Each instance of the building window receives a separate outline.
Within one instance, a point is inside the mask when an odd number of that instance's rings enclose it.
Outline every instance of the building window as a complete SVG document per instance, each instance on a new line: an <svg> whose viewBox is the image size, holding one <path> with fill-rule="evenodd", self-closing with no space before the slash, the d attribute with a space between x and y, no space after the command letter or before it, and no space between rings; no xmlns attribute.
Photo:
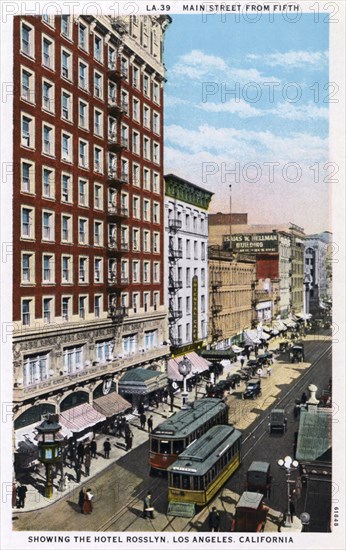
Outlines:
<svg viewBox="0 0 346 550"><path fill-rule="evenodd" d="M111 69L115 69L116 67L116 50L110 46L108 48L108 67Z"/></svg>
<svg viewBox="0 0 346 550"><path fill-rule="evenodd" d="M137 228L133 228L132 235L132 250L138 252L140 249L140 230Z"/></svg>
<svg viewBox="0 0 346 550"><path fill-rule="evenodd" d="M79 70L78 75L78 79L79 87L84 90L88 90L89 86L88 85L88 65L80 61L78 67Z"/></svg>
<svg viewBox="0 0 346 550"><path fill-rule="evenodd" d="M34 57L34 29L30 26L26 24L22 23L21 30L21 49L22 53L31 57Z"/></svg>
<svg viewBox="0 0 346 550"><path fill-rule="evenodd" d="M138 99L134 98L133 101L133 119L137 122L141 121L140 120L139 107L140 103Z"/></svg>
<svg viewBox="0 0 346 550"><path fill-rule="evenodd" d="M203 242L201 244L201 260L205 261L206 259L206 244L207 243Z"/></svg>
<svg viewBox="0 0 346 550"><path fill-rule="evenodd" d="M144 350L148 350L152 349L157 346L158 342L158 333L157 329L155 330L145 331L144 336Z"/></svg>
<svg viewBox="0 0 346 550"><path fill-rule="evenodd" d="M34 163L25 161L21 161L21 188L22 192L29 193L35 193L35 188L34 186L35 182L35 167Z"/></svg>
<svg viewBox="0 0 346 550"><path fill-rule="evenodd" d="M103 79L102 75L95 71L94 72L94 94L96 98L102 99L103 97Z"/></svg>
<svg viewBox="0 0 346 550"><path fill-rule="evenodd" d="M88 142L87 142L83 140L79 140L79 152L78 150L79 156L79 166L86 169L88 168Z"/></svg>
<svg viewBox="0 0 346 550"><path fill-rule="evenodd" d="M160 301L160 292L156 291L153 294L153 305L155 312L158 309Z"/></svg>
<svg viewBox="0 0 346 550"><path fill-rule="evenodd" d="M72 54L67 51L62 49L61 54L61 76L69 80L72 80Z"/></svg>
<svg viewBox="0 0 346 550"><path fill-rule="evenodd" d="M159 222L160 224L160 207L159 203L154 202L153 205L153 222L158 224Z"/></svg>
<svg viewBox="0 0 346 550"><path fill-rule="evenodd" d="M94 133L99 136L102 136L103 134L103 112L96 109L94 111Z"/></svg>
<svg viewBox="0 0 346 550"><path fill-rule="evenodd" d="M64 202L72 202L72 178L71 176L66 174L62 174L61 179L61 201Z"/></svg>
<svg viewBox="0 0 346 550"><path fill-rule="evenodd" d="M186 268L186 288L190 288L191 286L191 270L188 266L188 268Z"/></svg>
<svg viewBox="0 0 346 550"><path fill-rule="evenodd" d="M47 68L54 70L54 45L53 41L48 38L44 36L42 39L42 64Z"/></svg>
<svg viewBox="0 0 346 550"><path fill-rule="evenodd" d="M140 87L140 71L138 67L134 66L132 66L132 77L133 87L137 89L141 88Z"/></svg>
<svg viewBox="0 0 346 550"><path fill-rule="evenodd" d="M72 298L70 297L62 297L62 319L65 321L69 321L71 317L72 307Z"/></svg>
<svg viewBox="0 0 346 550"><path fill-rule="evenodd" d="M43 148L42 152L47 155L51 156L55 156L54 137L54 127L49 126L45 124L43 126Z"/></svg>
<svg viewBox="0 0 346 550"><path fill-rule="evenodd" d="M160 146L159 144L154 142L153 145L153 160L156 164L160 164Z"/></svg>
<svg viewBox="0 0 346 550"><path fill-rule="evenodd" d="M138 336L136 332L135 334L127 335L122 337L122 348L124 355L128 355L137 351Z"/></svg>
<svg viewBox="0 0 346 550"><path fill-rule="evenodd" d="M114 341L113 339L109 339L101 342L97 342L95 345L95 357L97 361L101 363L105 363L108 360L112 360L113 358L114 345Z"/></svg>
<svg viewBox="0 0 346 550"><path fill-rule="evenodd" d="M198 241L194 241L194 259L198 259Z"/></svg>
<svg viewBox="0 0 346 550"><path fill-rule="evenodd" d="M79 24L78 35L78 44L80 48L86 51L88 51L88 33L86 25L85 25L80 22Z"/></svg>
<svg viewBox="0 0 346 550"><path fill-rule="evenodd" d="M133 153L138 154L140 154L140 136L138 132L134 131L133 130L132 141L132 149Z"/></svg>
<svg viewBox="0 0 346 550"><path fill-rule="evenodd" d="M143 202L143 217L144 221L150 221L150 201L146 199L144 199Z"/></svg>
<svg viewBox="0 0 346 550"><path fill-rule="evenodd" d="M145 96L150 97L150 81L149 76L144 74L143 77L143 92Z"/></svg>
<svg viewBox="0 0 346 550"><path fill-rule="evenodd" d="M78 117L79 126L83 129L88 129L89 125L88 116L88 104L83 101L79 100L79 114L78 112L79 119Z"/></svg>
<svg viewBox="0 0 346 550"><path fill-rule="evenodd" d="M158 262L154 262L153 267L153 282L155 283L159 283L160 281L160 263Z"/></svg>
<svg viewBox="0 0 346 550"><path fill-rule="evenodd" d="M153 172L153 192L159 194L160 194L160 183L159 174Z"/></svg>
<svg viewBox="0 0 346 550"><path fill-rule="evenodd" d="M63 132L62 135L62 160L69 162L72 162L72 136Z"/></svg>
<svg viewBox="0 0 346 550"><path fill-rule="evenodd" d="M144 137L143 140L143 155L146 159L150 160L150 139L146 137Z"/></svg>
<svg viewBox="0 0 346 550"><path fill-rule="evenodd" d="M144 230L143 233L143 251L146 252L150 252L150 231L146 230Z"/></svg>
<svg viewBox="0 0 346 550"><path fill-rule="evenodd" d="M150 129L150 109L148 106L144 105L143 108L143 123L144 127Z"/></svg>
<svg viewBox="0 0 346 550"><path fill-rule="evenodd" d="M71 19L69 15L62 15L61 18L61 34L68 38L72 37L71 36Z"/></svg>
<svg viewBox="0 0 346 550"><path fill-rule="evenodd" d="M202 268L201 271L201 286L204 287L205 287L205 268Z"/></svg>
<svg viewBox="0 0 346 550"><path fill-rule="evenodd" d="M103 43L102 38L95 34L94 37L94 56L97 61L102 62L103 60Z"/></svg>
<svg viewBox="0 0 346 550"><path fill-rule="evenodd" d="M155 103L160 104L160 87L158 83L154 82L153 85L153 99Z"/></svg>
<svg viewBox="0 0 346 550"><path fill-rule="evenodd" d="M78 224L78 230L79 228L78 234L78 238L79 244L87 244L88 242L88 232L87 234L88 226L88 220L80 218L79 217Z"/></svg>
<svg viewBox="0 0 346 550"><path fill-rule="evenodd" d="M160 132L160 116L158 113L154 112L153 115L153 129L154 133L158 134L159 136Z"/></svg>
<svg viewBox="0 0 346 550"><path fill-rule="evenodd" d="M160 235L158 232L154 232L153 235L153 252L155 253L159 253L160 251Z"/></svg>
<svg viewBox="0 0 346 550"><path fill-rule="evenodd" d="M144 292L143 295L143 304L144 310L146 313L149 309L150 301L150 293L148 292Z"/></svg>
<svg viewBox="0 0 346 550"><path fill-rule="evenodd" d="M24 357L23 373L23 385L26 387L38 384L47 380L49 373L49 354L43 354L39 355L32 355Z"/></svg>
<svg viewBox="0 0 346 550"><path fill-rule="evenodd" d="M96 221L94 221L94 246L103 246L103 239L102 222Z"/></svg>
<svg viewBox="0 0 346 550"><path fill-rule="evenodd" d="M201 313L205 313L206 309L205 311L205 296L203 295L201 295Z"/></svg>
<svg viewBox="0 0 346 550"><path fill-rule="evenodd" d="M71 243L72 241L72 217L68 215L62 215L61 222L61 227L62 233L61 237L63 242L66 242Z"/></svg>
<svg viewBox="0 0 346 550"><path fill-rule="evenodd" d="M141 186L140 185L140 169L139 165L135 164L133 164L133 169L132 167L133 173L133 185L137 187Z"/></svg>
<svg viewBox="0 0 346 550"><path fill-rule="evenodd" d="M94 314L96 318L100 318L101 317L102 309L102 300L103 296L101 295L95 295L94 300Z"/></svg>
<svg viewBox="0 0 346 550"><path fill-rule="evenodd" d="M21 98L31 103L35 103L35 74L26 68L22 68L21 77Z"/></svg>
<svg viewBox="0 0 346 550"><path fill-rule="evenodd" d="M187 323L186 326L186 342L189 342L190 340L190 323Z"/></svg>
<svg viewBox="0 0 346 550"><path fill-rule="evenodd" d="M54 283L55 281L54 261L54 257L53 255L43 254L43 270L42 279L43 283Z"/></svg>
<svg viewBox="0 0 346 550"><path fill-rule="evenodd" d="M123 284L127 284L128 282L128 261L126 260L121 260L121 281Z"/></svg>
<svg viewBox="0 0 346 550"><path fill-rule="evenodd" d="M62 283L65 284L71 284L72 282L72 256L62 256Z"/></svg>
<svg viewBox="0 0 346 550"><path fill-rule="evenodd" d="M22 115L21 130L21 144L26 147L33 149L35 146L34 123L34 119L33 118L26 115Z"/></svg>
<svg viewBox="0 0 346 550"><path fill-rule="evenodd" d="M133 283L137 283L140 281L139 266L139 261L135 260L132 263L132 281Z"/></svg>
<svg viewBox="0 0 346 550"><path fill-rule="evenodd" d="M72 96L69 92L65 91L62 91L61 100L61 107L62 111L61 114L62 118L68 121L72 121L72 106L73 108Z"/></svg>
<svg viewBox="0 0 346 550"><path fill-rule="evenodd" d="M53 319L53 298L43 298L43 320L44 324L51 323Z"/></svg>
<svg viewBox="0 0 346 550"><path fill-rule="evenodd" d="M64 367L63 369L65 374L71 374L78 370L82 370L84 367L84 346L80 344L80 346L64 348L63 353L63 363Z"/></svg>
<svg viewBox="0 0 346 550"><path fill-rule="evenodd" d="M54 112L55 105L54 96L54 85L51 83L47 81L43 80L42 85L42 108L52 113Z"/></svg>
<svg viewBox="0 0 346 550"><path fill-rule="evenodd" d="M128 60L124 57L122 57L121 60L121 74L123 78L127 79L128 77Z"/></svg>
<svg viewBox="0 0 346 550"><path fill-rule="evenodd" d="M103 208L103 188L101 185L97 184L95 184L94 187L94 207L95 209L102 210Z"/></svg>
<svg viewBox="0 0 346 550"><path fill-rule="evenodd" d="M83 179L79 179L78 182L78 204L81 206L88 206L88 181Z"/></svg>
<svg viewBox="0 0 346 550"><path fill-rule="evenodd" d="M34 263L35 257L34 259L34 254L30 252L27 253L25 252L22 253L21 272L21 280L22 284L32 284L35 282Z"/></svg>
<svg viewBox="0 0 346 550"><path fill-rule="evenodd" d="M185 247L186 245L186 258L189 259L191 258L191 244L190 239L187 239L186 242Z"/></svg>
<svg viewBox="0 0 346 550"><path fill-rule="evenodd" d="M132 296L132 304L133 312L136 313L138 312L139 304L139 294L137 293L133 293Z"/></svg>
<svg viewBox="0 0 346 550"><path fill-rule="evenodd" d="M42 239L48 241L54 241L54 213L50 212L43 212L42 215Z"/></svg>
<svg viewBox="0 0 346 550"><path fill-rule="evenodd" d="M32 320L33 306L33 300L31 299L22 299L22 323L25 327L30 325Z"/></svg>
<svg viewBox="0 0 346 550"><path fill-rule="evenodd" d="M103 281L102 258L95 258L94 261L94 281L95 283L99 283Z"/></svg>
<svg viewBox="0 0 346 550"><path fill-rule="evenodd" d="M87 283L89 279L88 274L88 258L83 257L79 257L79 283Z"/></svg>
<svg viewBox="0 0 346 550"><path fill-rule="evenodd" d="M150 170L146 168L144 168L143 173L143 188L150 191L150 187L151 183L150 178Z"/></svg>
<svg viewBox="0 0 346 550"><path fill-rule="evenodd" d="M98 173L103 173L103 151L101 148L94 146L94 171Z"/></svg>
<svg viewBox="0 0 346 550"><path fill-rule="evenodd" d="M143 282L145 283L149 283L150 281L150 262L148 261L144 261L143 264Z"/></svg>

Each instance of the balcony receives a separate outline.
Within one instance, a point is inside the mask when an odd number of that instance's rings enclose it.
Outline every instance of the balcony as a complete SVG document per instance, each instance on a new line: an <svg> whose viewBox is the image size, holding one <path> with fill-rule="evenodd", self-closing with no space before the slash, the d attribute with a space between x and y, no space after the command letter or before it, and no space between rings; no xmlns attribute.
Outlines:
<svg viewBox="0 0 346 550"><path fill-rule="evenodd" d="M128 208L123 207L119 207L111 205L109 205L107 210L109 218L126 218L129 216L129 212Z"/></svg>
<svg viewBox="0 0 346 550"><path fill-rule="evenodd" d="M117 286L117 280L118 282L117 276L115 272L110 272L108 275L108 286Z"/></svg>
<svg viewBox="0 0 346 550"><path fill-rule="evenodd" d="M182 221L177 219L171 219L169 220L168 221L168 227L169 231L174 232L175 232L182 228Z"/></svg>
<svg viewBox="0 0 346 550"><path fill-rule="evenodd" d="M219 314L222 310L223 309L221 304L212 304L211 309L212 313L215 314Z"/></svg>
<svg viewBox="0 0 346 550"><path fill-rule="evenodd" d="M168 315L169 319L170 322L174 322L179 319L183 316L182 310L170 310Z"/></svg>
<svg viewBox="0 0 346 550"><path fill-rule="evenodd" d="M126 113L128 113L128 102L124 101L119 102L115 96L110 96L107 101L108 111L111 114L118 115Z"/></svg>
<svg viewBox="0 0 346 550"><path fill-rule="evenodd" d="M112 168L108 170L107 177L108 182L112 185L113 184L128 184L129 182L129 176L128 172L121 172L120 176L118 176L116 169Z"/></svg>
<svg viewBox="0 0 346 550"><path fill-rule="evenodd" d="M181 249L174 249L173 247L169 247L169 258L170 258L174 260L182 259L183 257L183 250Z"/></svg>
<svg viewBox="0 0 346 550"><path fill-rule="evenodd" d="M128 309L130 308L124 307L110 306L109 310L108 311L108 317L112 319L112 321L116 322L121 322L124 318L128 316Z"/></svg>
<svg viewBox="0 0 346 550"><path fill-rule="evenodd" d="M169 291L173 291L174 292L179 290L183 288L183 282L180 280L174 280L171 278L170 277L168 287Z"/></svg>

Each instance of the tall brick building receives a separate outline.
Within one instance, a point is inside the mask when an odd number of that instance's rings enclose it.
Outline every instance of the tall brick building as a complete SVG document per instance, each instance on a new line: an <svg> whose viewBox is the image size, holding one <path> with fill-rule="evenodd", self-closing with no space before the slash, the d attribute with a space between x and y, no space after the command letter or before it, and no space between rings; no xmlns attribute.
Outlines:
<svg viewBox="0 0 346 550"><path fill-rule="evenodd" d="M78 407L84 406L84 417L74 431L81 433L86 428L85 417L95 412L94 425L105 417L92 408L94 401L107 392L113 393L114 410L125 406L117 393L119 378L129 368L141 365L163 370L165 357L169 351L167 343L167 316L164 304L163 272L164 214L163 191L163 89L164 82L163 47L165 29L170 22L169 17L101 17L85 16L39 17L14 17L13 40L13 76L15 87L13 106L13 140L14 162L13 185L13 237L14 405L16 430L33 425L47 412L63 413L72 409L78 418Z"/></svg>

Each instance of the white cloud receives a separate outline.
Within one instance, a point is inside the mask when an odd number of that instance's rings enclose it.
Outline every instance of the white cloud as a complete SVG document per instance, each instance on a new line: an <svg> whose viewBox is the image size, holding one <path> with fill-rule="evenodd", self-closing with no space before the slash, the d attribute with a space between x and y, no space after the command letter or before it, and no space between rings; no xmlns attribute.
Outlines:
<svg viewBox="0 0 346 550"><path fill-rule="evenodd" d="M275 109L266 111L268 115L269 114L274 115L286 120L305 121L311 120L322 119L328 120L329 114L329 109L326 107L320 107L315 104L311 102L304 105L300 105L288 102L280 103Z"/></svg>
<svg viewBox="0 0 346 550"><path fill-rule="evenodd" d="M301 50L299 51L292 50L285 52L277 52L265 55L251 54L247 55L247 59L251 61L256 60L260 60L261 62L270 66L282 66L290 68L297 67L315 66L327 63L328 59L328 52L315 51L315 52Z"/></svg>
<svg viewBox="0 0 346 550"><path fill-rule="evenodd" d="M207 102L197 105L198 108L208 112L217 113L224 113L235 114L241 118L245 118L263 116L266 112L263 110L256 109L250 104L243 100L238 101L232 100L227 102L213 103Z"/></svg>
<svg viewBox="0 0 346 550"><path fill-rule="evenodd" d="M166 108L167 107L175 107L181 105L188 105L191 103L190 102L184 99L179 97L166 94L164 100Z"/></svg>

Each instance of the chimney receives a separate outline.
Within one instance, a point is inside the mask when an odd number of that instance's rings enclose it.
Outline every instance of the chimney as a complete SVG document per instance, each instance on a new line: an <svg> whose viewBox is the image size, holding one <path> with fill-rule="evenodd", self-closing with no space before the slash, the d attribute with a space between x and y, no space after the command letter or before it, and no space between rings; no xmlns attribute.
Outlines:
<svg viewBox="0 0 346 550"><path fill-rule="evenodd" d="M319 404L319 400L316 398L317 386L311 383L308 387L309 393L310 391L310 396L306 403L307 407L308 412L317 412L317 405Z"/></svg>

